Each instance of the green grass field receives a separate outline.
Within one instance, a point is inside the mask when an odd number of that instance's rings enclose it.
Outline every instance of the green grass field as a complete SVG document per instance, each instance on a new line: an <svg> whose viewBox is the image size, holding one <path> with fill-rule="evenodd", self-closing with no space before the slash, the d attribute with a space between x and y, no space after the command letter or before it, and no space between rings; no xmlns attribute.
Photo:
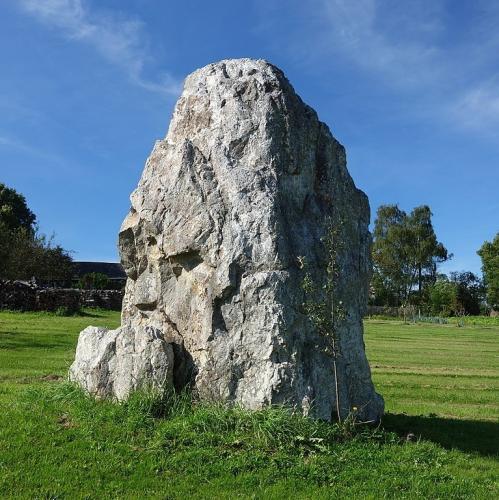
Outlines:
<svg viewBox="0 0 499 500"><path fill-rule="evenodd" d="M250 412L192 403L187 396L166 398L162 401L140 394L121 405L93 401L63 381L73 357L78 332L89 324L114 327L120 322L118 313L94 312L88 316L64 318L55 315L0 312L0 498L239 498L497 498L499 434L499 325L470 326L415 324L376 320L366 321L366 347L378 390L385 397L387 413L380 429L362 429L310 421L278 409ZM416 441L406 441L407 433L415 433Z"/></svg>

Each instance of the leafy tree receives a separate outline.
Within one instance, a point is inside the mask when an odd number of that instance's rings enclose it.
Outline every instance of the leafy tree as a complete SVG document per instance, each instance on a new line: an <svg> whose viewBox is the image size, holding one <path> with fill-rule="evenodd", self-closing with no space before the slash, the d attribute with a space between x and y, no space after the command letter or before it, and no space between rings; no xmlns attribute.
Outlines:
<svg viewBox="0 0 499 500"><path fill-rule="evenodd" d="M457 287L457 304L459 313L470 315L479 315L484 297L484 287L481 279L471 272L452 272L450 276L451 282L455 283Z"/></svg>
<svg viewBox="0 0 499 500"><path fill-rule="evenodd" d="M494 310L499 311L499 233L497 233L493 241L491 242L486 241L477 253L481 257L482 263L482 270L484 278L484 282L486 289L486 296L488 305Z"/></svg>
<svg viewBox="0 0 499 500"><path fill-rule="evenodd" d="M80 288L85 289L103 290L108 288L109 280L105 274L96 272L91 272L93 273L88 273L82 276L79 282Z"/></svg>
<svg viewBox="0 0 499 500"><path fill-rule="evenodd" d="M383 305L399 305L401 297L407 295L406 291L408 287L407 278L408 270L403 268L408 259L409 250L404 243L406 229L404 225L406 214L395 205L383 205L378 208L373 237L374 237L372 251L374 270L372 283L375 297L381 300Z"/></svg>
<svg viewBox="0 0 499 500"><path fill-rule="evenodd" d="M373 234L374 238L372 250L374 269L374 274L372 283L375 295L386 300L385 305L400 305L413 301L415 288L417 291L416 301L421 303L424 285L434 283L436 279L438 264L448 260L450 256L442 243L438 242L431 220L432 214L429 206L416 207L409 215L396 205L381 205L378 210Z"/></svg>
<svg viewBox="0 0 499 500"><path fill-rule="evenodd" d="M449 259L447 250L442 243L438 242L431 222L432 212L428 206L424 205L414 209L406 219L409 229L408 233L412 243L413 257L410 266L412 271L415 267L417 274L417 283L419 296L421 296L425 277L429 277L433 282L436 278L437 265Z"/></svg>
<svg viewBox="0 0 499 500"><path fill-rule="evenodd" d="M71 256L60 245L54 245L52 240L43 235L34 234L24 229L18 229L11 231L6 231L0 236L9 246L10 251L4 251L0 265L0 279L15 279L28 280L34 277L40 284L52 284L56 282L69 282L73 273L73 265Z"/></svg>
<svg viewBox="0 0 499 500"><path fill-rule="evenodd" d="M36 243L38 260L34 262L37 267L35 267L33 276L40 282L45 284L62 283L68 283L70 282L74 272L73 260L69 252L57 244L54 244L53 237L48 238L44 235L36 235L35 239Z"/></svg>
<svg viewBox="0 0 499 500"><path fill-rule="evenodd" d="M9 230L21 228L32 231L36 220L36 216L28 207L24 196L18 193L13 189L6 186L2 183L0 183L0 224Z"/></svg>
<svg viewBox="0 0 499 500"><path fill-rule="evenodd" d="M399 305L399 295L396 289L390 281L378 271L375 266L370 285L369 302L370 305L385 306L395 306Z"/></svg>
<svg viewBox="0 0 499 500"><path fill-rule="evenodd" d="M479 315L484 293L482 281L475 275L471 272L452 272L449 279L445 274L438 276L436 282L428 287L426 297L430 312L435 315L451 316L456 315Z"/></svg>
<svg viewBox="0 0 499 500"><path fill-rule="evenodd" d="M431 313L435 315L450 316L455 315L459 308L458 301L458 286L456 282L451 281L444 275L438 277L437 281L429 287L429 302Z"/></svg>
<svg viewBox="0 0 499 500"><path fill-rule="evenodd" d="M0 221L0 278L6 274L7 262L9 255L11 251L11 242L10 240L11 234L6 225L6 224Z"/></svg>
<svg viewBox="0 0 499 500"><path fill-rule="evenodd" d="M47 284L70 280L73 272L72 258L62 247L53 243L53 238L48 238L44 235L39 233L34 225L36 217L27 206L25 198L14 190L0 183L0 279L16 279L27 280L34 278L39 282Z"/></svg>

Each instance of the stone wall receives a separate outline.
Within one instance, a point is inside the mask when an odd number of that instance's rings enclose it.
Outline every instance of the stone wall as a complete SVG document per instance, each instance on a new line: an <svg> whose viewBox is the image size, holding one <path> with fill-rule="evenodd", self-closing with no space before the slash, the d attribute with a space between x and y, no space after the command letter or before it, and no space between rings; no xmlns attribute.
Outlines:
<svg viewBox="0 0 499 500"><path fill-rule="evenodd" d="M0 309L8 310L29 311L50 311L54 312L63 308L69 313L76 312L82 307L97 307L110 310L121 310L121 305L123 297L123 291L117 290L92 290L45 288L39 287L28 282L18 281L0 281Z"/></svg>
<svg viewBox="0 0 499 500"><path fill-rule="evenodd" d="M83 307L96 307L109 310L115 310L119 311L121 310L124 293L124 290L78 290L81 298L81 303Z"/></svg>

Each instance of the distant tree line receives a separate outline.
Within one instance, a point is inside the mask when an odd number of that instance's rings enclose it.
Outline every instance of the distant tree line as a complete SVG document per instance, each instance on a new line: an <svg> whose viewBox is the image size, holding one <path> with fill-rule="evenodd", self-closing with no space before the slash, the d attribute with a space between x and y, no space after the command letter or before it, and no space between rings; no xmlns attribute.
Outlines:
<svg viewBox="0 0 499 500"><path fill-rule="evenodd" d="M70 282L73 274L73 265L70 253L57 244L54 244L53 238L40 233L36 224L36 216L29 208L23 195L0 183L0 279L7 280L30 280L34 278L38 283L47 284Z"/></svg>
<svg viewBox="0 0 499 500"><path fill-rule="evenodd" d="M409 214L402 210L396 205L382 205L378 209L374 227L372 251L373 267L370 295L371 305L392 306L416 306L424 313L435 315L475 315L491 310L499 310L499 233L491 243L485 242L478 252L482 259L483 280L471 272L453 272L448 276L438 272L438 266L452 257L443 244L438 241L432 222L432 213L429 207L425 205L414 208Z"/></svg>

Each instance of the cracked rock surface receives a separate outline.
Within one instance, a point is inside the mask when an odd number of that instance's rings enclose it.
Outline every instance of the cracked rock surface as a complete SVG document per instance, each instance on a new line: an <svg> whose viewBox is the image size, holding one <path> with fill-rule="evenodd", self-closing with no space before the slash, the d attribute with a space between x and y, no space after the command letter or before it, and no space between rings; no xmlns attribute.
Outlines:
<svg viewBox="0 0 499 500"><path fill-rule="evenodd" d="M341 415L345 416L355 407L361 420L377 420L383 412L383 400L374 390L364 349L362 315L366 305L371 265L370 260L369 205L366 195L356 188L346 168L345 150L311 108L302 102L280 70L263 60L239 59L218 62L196 71L187 78L165 139L156 142L138 186L131 196L132 207L121 228L119 239L120 258L128 275L120 329L108 332L83 330L70 376L92 393L124 399L135 387L173 385L178 389L189 385L202 400L228 401L253 409L272 404L288 404L316 418L329 420L337 414L332 358L321 349L323 341L303 311L303 261L320 294L325 284L327 257L323 242L329 216L342 219L337 290L346 315L339 325L338 389ZM98 375L99 369L84 363L93 356L107 357L106 345L119 342L124 335L134 339L134 348L116 349L110 363L101 363L103 375ZM121 369L108 368L113 363Z"/></svg>

